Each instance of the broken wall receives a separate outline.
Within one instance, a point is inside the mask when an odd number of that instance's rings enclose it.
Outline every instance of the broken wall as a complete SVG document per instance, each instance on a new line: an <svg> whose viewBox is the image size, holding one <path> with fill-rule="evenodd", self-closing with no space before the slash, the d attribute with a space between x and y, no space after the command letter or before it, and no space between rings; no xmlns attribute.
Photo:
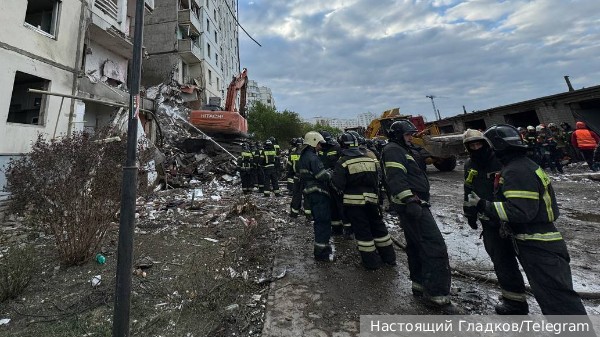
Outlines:
<svg viewBox="0 0 600 337"><path fill-rule="evenodd" d="M90 75L99 81L104 75L109 79L122 83L125 85L127 84L127 78L128 60L125 58L114 53L101 46L92 40L87 46L91 54L86 54L84 69L85 73Z"/></svg>

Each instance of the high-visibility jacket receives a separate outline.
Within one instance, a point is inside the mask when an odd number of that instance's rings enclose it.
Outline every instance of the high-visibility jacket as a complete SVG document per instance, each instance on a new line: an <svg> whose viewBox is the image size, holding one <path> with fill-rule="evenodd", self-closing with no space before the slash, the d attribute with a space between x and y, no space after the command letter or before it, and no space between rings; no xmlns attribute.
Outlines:
<svg viewBox="0 0 600 337"><path fill-rule="evenodd" d="M518 155L508 161L503 168L497 183L495 194L495 202L486 201L483 210L487 216L507 223L515 235L515 239L522 240L553 241L562 240L562 236L557 230L553 222L559 217L559 211L554 191L550 180L542 168L524 155Z"/></svg>
<svg viewBox="0 0 600 337"><path fill-rule="evenodd" d="M572 139L573 145L579 149L586 150L595 149L598 144L597 140L598 136L594 137L595 133L594 135L589 129L578 129L573 132Z"/></svg>
<svg viewBox="0 0 600 337"><path fill-rule="evenodd" d="M265 147L261 153L260 160L260 165L264 168L274 168L277 163L278 159L277 154L275 149L272 145L270 146L265 146Z"/></svg>
<svg viewBox="0 0 600 337"><path fill-rule="evenodd" d="M379 181L378 176L379 164L376 159L371 158L366 154L366 150L362 150L356 147L342 150L342 156L336 164L332 178L332 182L337 191L343 192L343 204L352 206L370 204L378 204L378 185Z"/></svg>
<svg viewBox="0 0 600 337"><path fill-rule="evenodd" d="M293 147L289 151L287 163L288 175L293 176L298 172L297 168L297 164L300 158L300 148Z"/></svg>
<svg viewBox="0 0 600 337"><path fill-rule="evenodd" d="M246 171L252 169L254 162L253 153L249 151L242 151L240 157L238 161L238 166L239 166L241 170Z"/></svg>
<svg viewBox="0 0 600 337"><path fill-rule="evenodd" d="M477 160L470 158L465 161L464 168L464 201L467 201L467 197L471 192L475 192L480 198L487 200L494 200L494 186L496 175L501 173L502 165L490 149L489 157L481 160ZM477 218L477 211L475 207L463 207L464 214L469 218Z"/></svg>
<svg viewBox="0 0 600 337"><path fill-rule="evenodd" d="M405 199L416 195L420 200L428 202L430 198L430 185L426 173L420 166L417 161L419 158L415 159L406 147L395 142L396 141L392 141L383 148L382 158L385 180L391 196L391 201L396 204L403 204Z"/></svg>

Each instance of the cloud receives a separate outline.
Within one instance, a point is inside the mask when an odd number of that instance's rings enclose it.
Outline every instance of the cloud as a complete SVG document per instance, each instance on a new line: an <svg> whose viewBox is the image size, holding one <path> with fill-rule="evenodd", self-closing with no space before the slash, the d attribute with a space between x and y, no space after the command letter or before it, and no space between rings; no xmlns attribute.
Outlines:
<svg viewBox="0 0 600 337"><path fill-rule="evenodd" d="M437 95L436 104L444 117L461 113L463 104L469 111L484 109L566 91L562 76L570 75L575 88L597 85L600 72L600 16L593 14L600 12L600 3L596 0L513 0L509 1L471 0L467 1L447 0L428 1L418 0L332 0L328 1L306 0L254 0L251 4L240 2L240 22L264 47L259 47L241 33L241 65L249 68L249 77L272 89L278 109L293 110L307 118L318 115L336 118L350 117L369 110L378 113L392 107L400 107L404 113L422 114L431 120L433 116L431 102L425 95Z"/></svg>

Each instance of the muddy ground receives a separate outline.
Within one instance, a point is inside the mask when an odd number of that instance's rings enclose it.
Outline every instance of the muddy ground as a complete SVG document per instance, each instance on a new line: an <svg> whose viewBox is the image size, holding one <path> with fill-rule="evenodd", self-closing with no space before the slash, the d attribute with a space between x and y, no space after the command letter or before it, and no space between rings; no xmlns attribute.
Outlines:
<svg viewBox="0 0 600 337"><path fill-rule="evenodd" d="M312 225L303 219L292 220L287 217L289 197L267 199L257 194L244 198L235 180L216 178L209 182L194 182L192 188L161 191L148 200L138 200L138 217L135 238L135 263L146 275L133 275L131 336L357 336L360 314L436 314L411 296L405 253L397 246L398 266L368 272L362 267L353 241L334 237L335 259L329 263L317 263L312 258ZM51 236L26 224L23 219L5 218L0 226L0 254L6 253L7 247L27 243L35 248L35 272L29 287L17 298L0 304L0 319L11 319L7 324L0 325L0 336L109 336L111 332L117 233L118 225L114 224L101 251L108 260L103 266L92 261L82 266L65 268L58 263ZM444 173L431 170L430 175L432 186L432 211L446 240L453 269L452 300L469 314L493 314L499 293L490 264L477 231L470 229L462 216L462 174L460 170ZM599 240L600 236L599 183L585 178L585 167L568 167L566 176L552 176L562 212L557 224L566 239L571 254L575 288L590 298L597 297L600 292ZM393 236L402 242L403 236L395 218L386 213L385 219ZM600 314L600 300L586 298L584 302L589 314ZM530 295L529 300L532 313L539 313L539 308ZM101 275L101 283L94 287L90 281L97 275ZM478 279L462 275L459 271L478 276Z"/></svg>

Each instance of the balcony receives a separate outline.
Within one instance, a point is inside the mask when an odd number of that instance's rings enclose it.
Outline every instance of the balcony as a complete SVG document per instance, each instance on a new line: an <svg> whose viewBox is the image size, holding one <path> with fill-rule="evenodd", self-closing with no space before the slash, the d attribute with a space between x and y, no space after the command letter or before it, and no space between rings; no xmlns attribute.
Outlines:
<svg viewBox="0 0 600 337"><path fill-rule="evenodd" d="M194 11L190 9L185 9L183 10L179 10L178 17L178 23L181 25L185 25L190 27L190 34L196 35L200 35L202 28L200 21Z"/></svg>
<svg viewBox="0 0 600 337"><path fill-rule="evenodd" d="M184 40L178 40L178 52L184 61L189 64L193 64L200 63L203 57L201 48L197 45L190 39Z"/></svg>

